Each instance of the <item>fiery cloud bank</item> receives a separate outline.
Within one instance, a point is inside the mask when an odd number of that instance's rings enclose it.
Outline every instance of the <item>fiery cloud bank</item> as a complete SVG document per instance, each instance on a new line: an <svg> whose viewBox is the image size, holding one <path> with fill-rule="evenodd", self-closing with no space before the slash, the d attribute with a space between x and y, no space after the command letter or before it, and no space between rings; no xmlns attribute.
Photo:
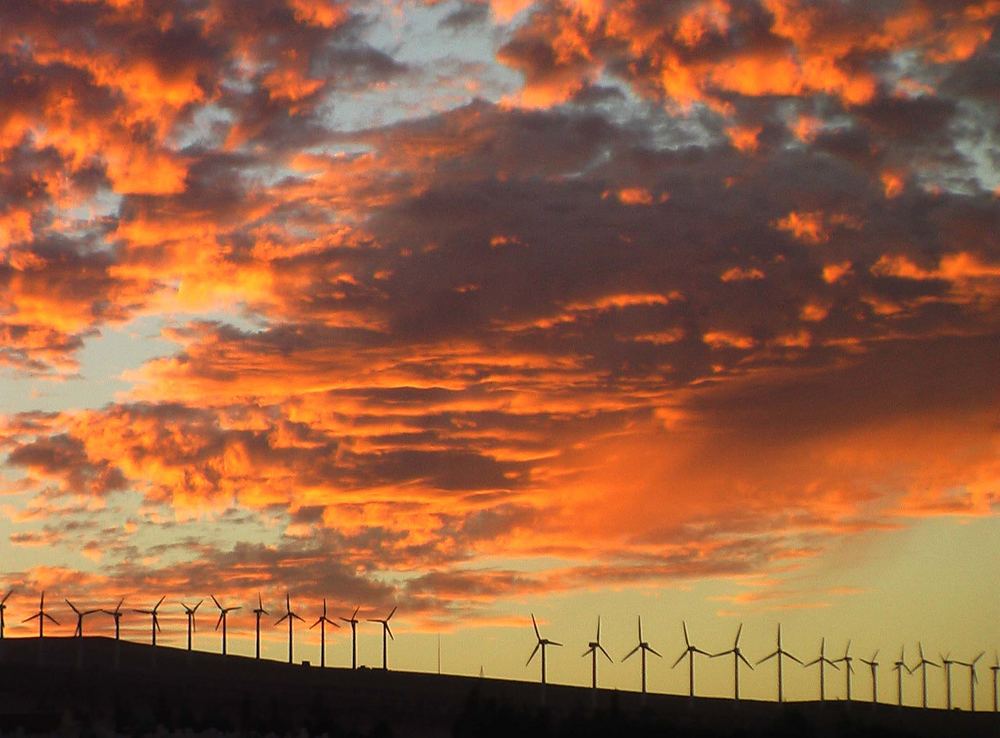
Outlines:
<svg viewBox="0 0 1000 738"><path fill-rule="evenodd" d="M126 388L111 402L5 414L0 425L5 510L21 570L12 579L89 589L292 586L304 594L379 604L397 600L429 622L499 618L502 601L540 594L785 571L857 532L899 527L922 515L994 515L1000 502L997 392L1000 360L1000 6L996 0L801 2L797 0L564 0L377 4L320 0L6 0L0 8L0 358L10 393L41 380L89 387L80 352L140 320L153 321L170 348L125 370Z"/></svg>

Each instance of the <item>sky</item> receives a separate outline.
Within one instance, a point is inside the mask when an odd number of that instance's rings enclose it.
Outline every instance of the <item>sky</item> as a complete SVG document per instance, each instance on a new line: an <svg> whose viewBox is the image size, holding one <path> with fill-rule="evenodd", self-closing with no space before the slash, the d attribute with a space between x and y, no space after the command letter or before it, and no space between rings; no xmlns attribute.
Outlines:
<svg viewBox="0 0 1000 738"><path fill-rule="evenodd" d="M742 621L744 649L754 661L772 651L779 621L789 650L810 661L825 637L828 654L881 655L881 698L894 700L890 667L901 646L964 659L1000 647L1000 9L998 0L135 0L5 0L0 8L0 586L8 591L7 636L28 636L41 589L66 636L74 625L65 597L87 607L147 608L164 595L162 644L184 645L183 602L210 596L244 607L229 618L230 652L252 653L252 610L258 591L276 620L287 590L310 625L327 597L332 615L394 616L390 666L428 671L456 673L536 680L530 612L548 637L567 644L549 653L550 680L589 684L589 660L580 657L602 616L602 638L617 663L601 666L603 685L638 689L638 664L617 662L635 644L638 615L648 642L665 656L648 664L651 691L684 693L682 619L700 648L728 649ZM697 663L700 693L728 694L732 666L721 659ZM773 661L741 679L745 695L774 699ZM360 662L380 663L380 626L361 624ZM787 680L791 699L815 698L819 677L812 669ZM199 612L198 648L219 650L210 601ZM286 633L265 620L264 656L283 659ZM349 635L328 633L328 664L349 664ZM319 661L316 631L296 632L296 658ZM126 638L147 640L149 621L130 612L122 622ZM87 633L111 634L111 618L92 616ZM940 674L932 670L931 704L944 701ZM958 669L955 699L967 701L967 671ZM833 673L828 693L843 697L842 675ZM859 670L854 693L871 688Z"/></svg>

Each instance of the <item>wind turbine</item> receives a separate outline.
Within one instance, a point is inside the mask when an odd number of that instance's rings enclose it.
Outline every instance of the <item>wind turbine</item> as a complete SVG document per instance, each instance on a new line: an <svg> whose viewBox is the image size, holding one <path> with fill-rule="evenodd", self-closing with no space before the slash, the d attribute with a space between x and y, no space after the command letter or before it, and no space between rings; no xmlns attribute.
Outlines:
<svg viewBox="0 0 1000 738"><path fill-rule="evenodd" d="M734 700L738 702L740 698L739 695L739 666L741 659L753 671L753 666L745 657L740 649L739 644L743 624L740 623L734 642L733 648L716 654L712 654L712 658L732 654L734 659Z"/></svg>
<svg viewBox="0 0 1000 738"><path fill-rule="evenodd" d="M357 615L360 608L358 605L350 618L340 617L341 620L350 624L352 633L352 669L357 669L356 629L358 622Z"/></svg>
<svg viewBox="0 0 1000 738"><path fill-rule="evenodd" d="M900 708L903 704L902 688L903 680L903 669L909 674L913 674L913 669L910 669L905 663L904 651L905 647L901 647L900 655L898 660L894 664L893 670L897 672L897 703Z"/></svg>
<svg viewBox="0 0 1000 738"><path fill-rule="evenodd" d="M641 616L637 617L638 627L638 645L623 658L621 662L625 661L637 652L640 652L641 664L641 690L643 695L647 693L646 670L646 652L651 653L658 657L663 657L644 640L643 641L641 625ZM596 663L596 653L595 655L595 665Z"/></svg>
<svg viewBox="0 0 1000 738"><path fill-rule="evenodd" d="M230 612L241 609L241 606L235 606L224 608L219 602L213 594L211 598L219 610L220 614L214 630L218 631L221 624L222 629L222 655L227 655L227 617Z"/></svg>
<svg viewBox="0 0 1000 738"><path fill-rule="evenodd" d="M166 597L164 595L151 610L147 610L133 609L133 612L150 615L151 619L152 645L156 647L156 637L157 633L160 629L158 618L158 609ZM117 621L116 623L116 638L117 636Z"/></svg>
<svg viewBox="0 0 1000 738"><path fill-rule="evenodd" d="M970 711L975 712L975 690L978 679L976 672L976 664L986 652L982 651L970 662L955 662L970 669L970 681L969 685L970 705Z"/></svg>
<svg viewBox="0 0 1000 738"><path fill-rule="evenodd" d="M66 602L77 616L77 624L74 633L74 637L83 637L83 623L85 616L100 612L100 609L95 609L83 611L82 612L76 608L74 604L67 599L65 599Z"/></svg>
<svg viewBox="0 0 1000 738"><path fill-rule="evenodd" d="M4 639L5 621L4 614L6 607L6 602L14 590L10 589L0 600L0 640Z"/></svg>
<svg viewBox="0 0 1000 738"><path fill-rule="evenodd" d="M286 614L279 619L275 624L276 626L286 619L288 620L289 640L289 664L293 664L293 621L297 619L304 622L304 619L290 609L290 595L286 590Z"/></svg>
<svg viewBox="0 0 1000 738"><path fill-rule="evenodd" d="M686 622L682 620L682 624L686 645L685 649L674 663L671 668L675 668L685 657L689 657L689 696L694 697L695 676L694 675L694 658L695 654L700 654L711 657L711 654L692 645L689 639L688 631L686 627Z"/></svg>
<svg viewBox="0 0 1000 738"><path fill-rule="evenodd" d="M537 641L536 645L531 654L526 662L526 666L531 662L535 655L540 649L541 653L541 683L543 690L543 696L546 683L546 652L545 650L548 645L560 647L564 644L547 639L541 637L537 624L533 614L531 614L532 622Z"/></svg>
<svg viewBox="0 0 1000 738"><path fill-rule="evenodd" d="M852 697L852 675L854 671L852 664L853 659L850 655L851 640L849 639L846 646L844 656L834 660L833 663L845 663L846 667L845 671L846 683L846 697L847 701L851 701Z"/></svg>
<svg viewBox="0 0 1000 738"><path fill-rule="evenodd" d="M998 691L998 672L1000 672L1000 656L995 651L995 664L990 667L992 674L993 707L994 713L998 712Z"/></svg>
<svg viewBox="0 0 1000 738"><path fill-rule="evenodd" d="M387 640L386 635L394 641L394 637L389 626L389 622L398 607L394 606L387 617L383 619L368 619L369 622L381 623L383 631L382 634L383 656L383 670L387 670Z"/></svg>
<svg viewBox="0 0 1000 738"><path fill-rule="evenodd" d="M115 639L116 641L120 639L120 620L123 614L121 608L125 599L122 597L118 604L114 610L103 610L101 611L113 617L115 624Z"/></svg>
<svg viewBox="0 0 1000 738"><path fill-rule="evenodd" d="M598 617L596 639L588 644L588 649L581 655L585 657L590 653L592 657L592 689L597 690L597 664L598 660L597 656L598 652L603 653L609 661L613 663L613 661L608 653L601 644L600 640L601 622L600 616Z"/></svg>
<svg viewBox="0 0 1000 738"><path fill-rule="evenodd" d="M819 665L820 685L820 700L825 702L825 688L824 667L828 664L834 668L839 670L835 663L825 656L825 638L822 638L821 645L820 654L818 658L803 665L807 667L818 664Z"/></svg>
<svg viewBox="0 0 1000 738"><path fill-rule="evenodd" d="M922 683L922 707L926 709L927 707L927 694L926 671L926 667L929 665L937 668L941 668L940 665L925 658L922 649L922 645L918 640L918 648L920 659L917 663L914 668L920 667L921 671Z"/></svg>
<svg viewBox="0 0 1000 738"><path fill-rule="evenodd" d="M877 685L877 671L879 664L876 660L879 651L877 648L870 660L860 659L863 663L869 666L871 672L872 686L872 702L877 703L878 690Z"/></svg>
<svg viewBox="0 0 1000 738"><path fill-rule="evenodd" d="M25 623L37 618L39 621L39 638L44 638L44 620L47 619L56 625L60 624L55 619L44 610L44 598L45 594L43 590L41 594L39 610L37 613L24 620Z"/></svg>
<svg viewBox="0 0 1000 738"><path fill-rule="evenodd" d="M258 607L253 610L256 617L256 621L255 656L256 660L260 658L260 626L261 616L270 614L263 607L260 593L258 593Z"/></svg>
<svg viewBox="0 0 1000 738"><path fill-rule="evenodd" d="M952 707L951 668L952 664L959 663L958 661L950 660L950 652L945 655L940 655L945 674L946 690L946 709L950 711Z"/></svg>
<svg viewBox="0 0 1000 738"><path fill-rule="evenodd" d="M325 667L325 625L329 623L335 627L340 628L339 624L331 620L327 616L327 602L325 597L323 600L323 610L322 614L313 625L310 626L311 629L319 625L321 629L321 668Z"/></svg>
<svg viewBox="0 0 1000 738"><path fill-rule="evenodd" d="M778 694L778 699L779 703L784 702L783 691L783 683L782 658L787 657L802 665L802 661L790 653L784 650L782 646L781 635L781 627L779 622L777 632L777 650L757 662L757 666L772 658L777 658Z"/></svg>
<svg viewBox="0 0 1000 738"><path fill-rule="evenodd" d="M187 619L187 650L192 651L192 633L196 630L195 615L203 600L199 600L198 603L191 607L182 602L180 602L185 612Z"/></svg>

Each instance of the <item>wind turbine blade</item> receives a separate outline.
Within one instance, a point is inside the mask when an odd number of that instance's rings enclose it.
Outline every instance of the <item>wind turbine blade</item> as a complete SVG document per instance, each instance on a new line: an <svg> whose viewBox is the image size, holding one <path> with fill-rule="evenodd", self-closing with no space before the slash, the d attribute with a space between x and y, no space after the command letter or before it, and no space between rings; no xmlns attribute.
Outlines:
<svg viewBox="0 0 1000 738"><path fill-rule="evenodd" d="M305 622L304 618L295 613L290 613L292 617L302 622Z"/></svg>
<svg viewBox="0 0 1000 738"><path fill-rule="evenodd" d="M390 620L394 614L397 610L398 606L394 606L389 614L386 618L386 621Z"/></svg>
<svg viewBox="0 0 1000 738"><path fill-rule="evenodd" d="M711 656L711 654L699 648L693 646L692 650L693 652L708 656Z"/></svg>
<svg viewBox="0 0 1000 738"><path fill-rule="evenodd" d="M221 612L219 616L216 624L215 629L217 632L221 625L225 616L225 611Z"/></svg>
<svg viewBox="0 0 1000 738"><path fill-rule="evenodd" d="M37 618L41 618L41 613L36 613L36 614L29 617L21 622L26 623Z"/></svg>
<svg viewBox="0 0 1000 738"><path fill-rule="evenodd" d="M395 640L392 632L388 624L387 620L384 625L385 628L391 640ZM560 644L554 644L557 645L562 645Z"/></svg>
<svg viewBox="0 0 1000 738"><path fill-rule="evenodd" d="M876 649L871 658L871 662L875 662L875 660L877 657L879 653L879 649Z"/></svg>
<svg viewBox="0 0 1000 738"><path fill-rule="evenodd" d="M732 653L736 653L734 649L729 649L731 650L715 653L710 655L710 658L714 658L724 656Z"/></svg>
<svg viewBox="0 0 1000 738"><path fill-rule="evenodd" d="M320 619L317 619L309 628L310 630L314 628L322 622Z"/></svg>
<svg viewBox="0 0 1000 738"><path fill-rule="evenodd" d="M532 651L525 665L529 665L541 646L541 642L537 642L535 647Z"/></svg>
<svg viewBox="0 0 1000 738"><path fill-rule="evenodd" d="M535 634L536 634L536 638L540 640L541 638L534 615L532 612L531 617L531 618Z"/></svg>
<svg viewBox="0 0 1000 738"><path fill-rule="evenodd" d="M119 603L118 604L115 609L116 612L120 611L121 606L122 607L125 598L121 598Z"/></svg>
<svg viewBox="0 0 1000 738"><path fill-rule="evenodd" d="M592 646L583 652L582 657L585 657L592 652L596 650L595 647Z"/></svg>
<svg viewBox="0 0 1000 738"><path fill-rule="evenodd" d="M637 616L638 636L638 641L641 643L643 640L642 635L641 620L641 616Z"/></svg>
<svg viewBox="0 0 1000 738"><path fill-rule="evenodd" d="M818 658L814 660L804 664L805 668L822 662L824 660L822 659Z"/></svg>
<svg viewBox="0 0 1000 738"><path fill-rule="evenodd" d="M356 619L358 613L360 609L360 606L357 606L353 614L351 619L353 620Z"/></svg>
<svg viewBox="0 0 1000 738"><path fill-rule="evenodd" d="M59 625L59 621L57 621L54 617L47 613L42 613L44 616L46 618L53 623L57 625Z"/></svg>
<svg viewBox="0 0 1000 738"><path fill-rule="evenodd" d="M199 600L198 603L194 606L193 611L195 613L203 602L203 598L202 600Z"/></svg>
<svg viewBox="0 0 1000 738"><path fill-rule="evenodd" d="M972 667L973 666L985 655L985 651L981 651L971 662Z"/></svg>
<svg viewBox="0 0 1000 738"><path fill-rule="evenodd" d="M801 665L804 665L802 661L798 658L791 654L787 652L782 652L784 655L790 658Z"/></svg>
<svg viewBox="0 0 1000 738"><path fill-rule="evenodd" d="M154 605L153 611L157 610L165 599L165 595L160 597L160 599L157 603L155 607Z"/></svg>
<svg viewBox="0 0 1000 738"><path fill-rule="evenodd" d="M261 594L258 591L258 609L263 610Z"/></svg>
<svg viewBox="0 0 1000 738"><path fill-rule="evenodd" d="M65 599L65 601L70 607L75 614L79 615L80 613L78 609L67 599Z"/></svg>
<svg viewBox="0 0 1000 738"><path fill-rule="evenodd" d="M676 667L677 665L681 663L681 662L688 653L688 652L686 649L671 666L672 669Z"/></svg>
<svg viewBox="0 0 1000 738"><path fill-rule="evenodd" d="M597 621L597 625L596 642L600 644L601 624L601 618L599 615Z"/></svg>
<svg viewBox="0 0 1000 738"><path fill-rule="evenodd" d="M598 648L605 656L608 660L608 661L613 663L613 660L605 649L602 645L598 644Z"/></svg>
<svg viewBox="0 0 1000 738"><path fill-rule="evenodd" d="M647 650L658 657L662 658L661 654L651 647L647 647Z"/></svg>
<svg viewBox="0 0 1000 738"><path fill-rule="evenodd" d="M289 618L290 614L291 613L287 613L275 622L275 626L281 623L285 620Z"/></svg>
<svg viewBox="0 0 1000 738"><path fill-rule="evenodd" d="M217 599L214 595L210 595L211 599L218 609L222 610L223 609L221 605Z"/></svg>
<svg viewBox="0 0 1000 738"><path fill-rule="evenodd" d="M685 641L687 646L690 647L690 643L689 639L688 632L685 621L682 621L682 625L684 634Z"/></svg>
<svg viewBox="0 0 1000 738"><path fill-rule="evenodd" d="M735 639L734 644L734 649L738 647L741 635L743 625L744 624L740 623L738 629Z"/></svg>
<svg viewBox="0 0 1000 738"><path fill-rule="evenodd" d="M629 652L626 656L622 658L622 662L626 661L640 649L640 646L636 646L633 650Z"/></svg>
<svg viewBox="0 0 1000 738"><path fill-rule="evenodd" d="M757 662L757 666L779 655L779 651L776 651L761 659Z"/></svg>
<svg viewBox="0 0 1000 738"><path fill-rule="evenodd" d="M561 647L565 644L563 644L559 642L551 641L547 641L548 645L557 646L557 647Z"/></svg>
<svg viewBox="0 0 1000 738"><path fill-rule="evenodd" d="M753 665L748 661L742 653L737 653L737 657L745 663L752 670L754 669Z"/></svg>
<svg viewBox="0 0 1000 738"><path fill-rule="evenodd" d="M7 600L11 595L13 591L13 589L11 589L4 595L2 599L0 599L0 605L1 605L5 604Z"/></svg>

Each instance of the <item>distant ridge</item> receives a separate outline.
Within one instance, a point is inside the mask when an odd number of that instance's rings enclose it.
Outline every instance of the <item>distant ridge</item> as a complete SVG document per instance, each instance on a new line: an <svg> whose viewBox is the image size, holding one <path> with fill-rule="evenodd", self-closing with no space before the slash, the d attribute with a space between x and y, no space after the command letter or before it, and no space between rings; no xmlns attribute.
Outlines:
<svg viewBox="0 0 1000 738"><path fill-rule="evenodd" d="M139 644L102 637L0 640L0 733L21 729L29 734L140 734L157 730L220 731L238 735L256 734L420 736L592 735L758 736L833 736L1000 737L1000 718L996 714L907 708L861 702L800 702L781 705L771 702L676 696L640 693L600 689L594 702L590 688L548 684L543 710L538 683L373 669L325 668ZM608 720L619 726L610 733L601 732Z"/></svg>

